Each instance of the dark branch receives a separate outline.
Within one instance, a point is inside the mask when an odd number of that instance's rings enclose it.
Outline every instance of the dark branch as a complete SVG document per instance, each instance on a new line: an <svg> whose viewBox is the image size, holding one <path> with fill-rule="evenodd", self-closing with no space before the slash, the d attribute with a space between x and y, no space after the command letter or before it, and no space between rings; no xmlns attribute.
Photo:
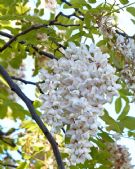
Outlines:
<svg viewBox="0 0 135 169"><path fill-rule="evenodd" d="M65 0L63 0L61 1L71 7L72 5L72 4ZM74 8L76 12L80 13L83 17L84 15L78 8Z"/></svg>
<svg viewBox="0 0 135 169"><path fill-rule="evenodd" d="M33 82L22 79L14 76L11 76L12 79L15 80L21 81L22 83L27 84L36 85L36 82Z"/></svg>
<svg viewBox="0 0 135 169"><path fill-rule="evenodd" d="M135 37L134 35L132 36L127 35L125 32L121 32L117 30L115 30L116 33L123 36L124 37L134 39Z"/></svg>
<svg viewBox="0 0 135 169"><path fill-rule="evenodd" d="M68 6L72 6L72 4L65 0L62 0L62 2L66 3Z"/></svg>
<svg viewBox="0 0 135 169"><path fill-rule="evenodd" d="M66 27L77 27L81 25L79 24L68 24L56 23L50 22L50 25L56 25Z"/></svg>
<svg viewBox="0 0 135 169"><path fill-rule="evenodd" d="M52 54L44 51L39 50L39 48L35 46L31 45L31 46L35 51L41 55L47 56L48 58L53 59L59 60Z"/></svg>
<svg viewBox="0 0 135 169"><path fill-rule="evenodd" d="M0 140L6 144L12 147L16 147L16 144L14 143L12 139L9 139L10 142L9 143L6 139L8 138L0 137Z"/></svg>
<svg viewBox="0 0 135 169"><path fill-rule="evenodd" d="M81 17L76 14L75 12L69 15L64 14L63 12L59 12L57 16L55 17L55 21L57 21L59 17L59 16L63 16L70 19L71 17L75 17L83 21L85 19Z"/></svg>
<svg viewBox="0 0 135 169"><path fill-rule="evenodd" d="M11 45L13 42L17 40L17 38L30 32L30 31L42 28L46 27L45 28L49 25L43 24L39 24L41 25L33 25L27 29L21 32L14 36L6 43L4 44L6 45L2 45L4 46L0 48L0 52L1 52Z"/></svg>
<svg viewBox="0 0 135 169"><path fill-rule="evenodd" d="M22 79L14 76L11 76L12 79L15 80L19 81L27 85L27 84L34 85L37 87L40 92L40 93L44 94L39 85L40 84L45 82L43 81L37 82L33 82Z"/></svg>
<svg viewBox="0 0 135 169"><path fill-rule="evenodd" d="M35 52L39 52L38 53L47 57L51 59L57 59L55 56L47 52L39 50L38 47L31 45L30 46L35 50L37 51ZM13 39L14 36L11 35L2 31L0 31L0 35L7 37L11 39ZM27 42L23 41L18 42L21 44L25 44ZM57 43L59 46L64 48L64 46L58 43ZM29 52L29 49L26 50ZM6 45L6 44L5 43L5 45Z"/></svg>
<svg viewBox="0 0 135 169"><path fill-rule="evenodd" d="M60 48L66 49L67 48L63 45L57 42L51 37L50 36L51 41L57 45L59 49Z"/></svg>
<svg viewBox="0 0 135 169"><path fill-rule="evenodd" d="M8 38L12 38L13 36L5 32L1 31L0 30L0 35Z"/></svg>
<svg viewBox="0 0 135 169"><path fill-rule="evenodd" d="M7 167L17 168L18 166L10 164L2 163L0 161L0 165Z"/></svg>
<svg viewBox="0 0 135 169"><path fill-rule="evenodd" d="M9 75L1 65L0 66L0 73L5 80L7 82L11 89L13 91L23 100L30 112L32 117L36 122L46 137L50 143L52 147L54 153L58 166L59 169L65 169L64 165L62 161L61 156L59 151L58 146L56 142L52 136L49 131L40 118L37 114L35 110L33 105L32 105L31 101L21 90L16 83L15 84Z"/></svg>

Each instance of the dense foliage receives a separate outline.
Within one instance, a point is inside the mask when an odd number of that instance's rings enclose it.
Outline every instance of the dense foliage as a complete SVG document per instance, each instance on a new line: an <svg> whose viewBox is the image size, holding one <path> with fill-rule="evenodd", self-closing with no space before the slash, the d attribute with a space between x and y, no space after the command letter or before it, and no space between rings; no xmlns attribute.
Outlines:
<svg viewBox="0 0 135 169"><path fill-rule="evenodd" d="M128 114L134 105L135 97L135 67L135 35L129 35L118 26L120 12L127 13L132 16L131 22L135 25L135 11L134 2L126 0L103 1L89 0L30 0L0 0L0 120L0 168L35 169L53 169L57 168L82 169L130 169L134 167L131 163L131 158L126 145L119 145L119 140L124 137L131 139L135 139L135 117ZM26 96L23 92L25 88L27 88ZM110 108L106 109L106 104L110 104ZM21 100L25 101L26 106L20 101ZM15 125L9 125L12 121ZM31 91L31 86L35 87ZM31 99L34 93L35 97ZM33 67L31 71L29 67ZM7 123L7 126L2 124Z"/></svg>

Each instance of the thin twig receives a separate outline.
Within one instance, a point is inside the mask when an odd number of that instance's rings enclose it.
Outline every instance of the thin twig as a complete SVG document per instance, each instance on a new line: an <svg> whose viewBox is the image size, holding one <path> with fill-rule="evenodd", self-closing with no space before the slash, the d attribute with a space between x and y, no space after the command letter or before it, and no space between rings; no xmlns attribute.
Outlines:
<svg viewBox="0 0 135 169"><path fill-rule="evenodd" d="M1 141L8 145L12 147L16 147L16 145L12 140L12 143L5 140L3 139L5 138L0 138Z"/></svg>
<svg viewBox="0 0 135 169"><path fill-rule="evenodd" d="M52 25L56 25L66 27L77 27L81 25L79 24L68 24L56 23L49 23Z"/></svg>
<svg viewBox="0 0 135 169"><path fill-rule="evenodd" d="M119 8L120 9L115 9L105 15L106 16L119 11L125 8L134 4L135 4L135 2L128 4Z"/></svg>
<svg viewBox="0 0 135 169"><path fill-rule="evenodd" d="M12 79L3 67L3 66L0 65L0 73L5 80L7 82L11 89L13 91L23 100L29 110L29 112L30 112L33 119L35 120L39 127L42 131L50 143L52 147L58 166L59 169L65 169L61 156L59 151L58 146L55 140L52 136L51 134L40 118L36 112L34 107L32 103L31 102L31 101L21 90L16 83L14 83Z"/></svg>
<svg viewBox="0 0 135 169"><path fill-rule="evenodd" d="M78 9L80 8L74 8L76 12L80 13L83 17L85 15ZM72 5L72 4L65 0L63 0L61 1L71 7Z"/></svg>
<svg viewBox="0 0 135 169"><path fill-rule="evenodd" d="M4 46L0 48L0 52L1 52L11 45L13 42L17 40L17 38L30 32L30 31L42 28L45 28L49 25L43 24L39 24L37 25L33 25L30 27L21 32L14 36L6 43L5 44Z"/></svg>
<svg viewBox="0 0 135 169"><path fill-rule="evenodd" d="M10 164L2 163L0 161L0 165L7 167L17 168L18 166Z"/></svg>
<svg viewBox="0 0 135 169"><path fill-rule="evenodd" d="M123 36L124 37L134 39L135 37L134 35L132 36L127 35L125 32L121 32L117 30L115 30L116 33Z"/></svg>
<svg viewBox="0 0 135 169"><path fill-rule="evenodd" d="M14 76L11 76L12 79L15 80L19 81L25 84L37 85L36 84L36 82L33 82L22 79Z"/></svg>
<svg viewBox="0 0 135 169"><path fill-rule="evenodd" d="M27 85L27 84L34 85L37 87L40 92L40 93L44 94L44 93L41 89L39 85L40 84L45 82L46 81L34 82L28 81L14 76L11 76L12 79L15 80L19 81Z"/></svg>
<svg viewBox="0 0 135 169"><path fill-rule="evenodd" d="M47 57L51 59L54 59L59 60L56 58L57 57L52 54L44 51L41 51L38 47L31 45L31 46L35 51L41 55L47 56Z"/></svg>
<svg viewBox="0 0 135 169"><path fill-rule="evenodd" d="M12 37L8 42L3 45L4 46L0 48L0 52L4 51L4 50L10 46L13 42L17 40L17 38L30 32L30 31L42 28L47 28L48 26L57 25L65 27L74 26L80 26L80 24L69 24L55 23L54 19L53 21L50 21L50 23L48 25L44 24L33 25L25 30ZM26 43L24 41L21 42Z"/></svg>
<svg viewBox="0 0 135 169"><path fill-rule="evenodd" d="M75 12L69 15L64 14L63 12L59 12L55 18L55 21L57 21L60 16L63 16L69 19L72 17L75 17L83 21L85 19L81 17L76 14Z"/></svg>
<svg viewBox="0 0 135 169"><path fill-rule="evenodd" d="M0 35L8 38L12 38L13 36L5 32L1 31L0 30Z"/></svg>
<svg viewBox="0 0 135 169"><path fill-rule="evenodd" d="M56 56L53 55L47 52L39 50L39 48L35 46L30 44L31 45L27 45L27 46L31 46L35 51L36 49L36 53L37 52L41 55L43 55L51 59L57 59ZM2 31L0 31L0 35L7 37L11 39L15 36L9 34ZM27 42L23 41L18 42L21 44L25 44ZM64 48L64 46L58 43L57 43L59 46ZM29 52L29 49L26 50ZM54 41L54 43L55 43L55 42Z"/></svg>
<svg viewBox="0 0 135 169"><path fill-rule="evenodd" d="M66 3L68 6L72 6L72 4L65 0L62 0L62 2Z"/></svg>

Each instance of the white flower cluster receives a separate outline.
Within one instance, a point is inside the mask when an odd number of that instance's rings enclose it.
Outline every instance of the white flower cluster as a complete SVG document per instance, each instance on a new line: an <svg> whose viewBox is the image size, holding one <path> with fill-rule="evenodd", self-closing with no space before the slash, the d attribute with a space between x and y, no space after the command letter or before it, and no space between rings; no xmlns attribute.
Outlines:
<svg viewBox="0 0 135 169"><path fill-rule="evenodd" d="M134 63L135 61L135 40L131 38L127 38L121 35L115 35L117 36L116 45L120 51L125 57L131 59Z"/></svg>
<svg viewBox="0 0 135 169"><path fill-rule="evenodd" d="M89 140L90 136L92 136L96 134L99 124L97 120L98 116L102 115L103 105L104 104L111 101L112 97L117 94L117 91L120 87L116 82L118 78L115 74L115 69L108 62L108 54L102 54L101 50L92 44L88 50L86 46L82 45L79 47L72 43L70 43L69 47L65 51L65 57L61 58L57 61L58 60L52 60L47 63L48 70L41 70L41 77L46 83L41 84L41 88L44 93L40 97L43 102L43 104L41 108L44 112L43 117L44 121L48 124L52 126L52 132L59 132L62 127L67 126L66 137L70 137L70 143L66 145L66 147L70 156L69 165L75 165L78 163L84 163L84 161L91 158L90 154L90 148L92 145Z"/></svg>
<svg viewBox="0 0 135 169"><path fill-rule="evenodd" d="M112 25L113 20L110 20L113 18L109 17L111 16L107 17L106 16L102 18L98 25L100 30L103 34L105 36L109 38L109 40L108 42L112 47L116 51L125 57L126 61L126 64L121 72L120 71L121 75L122 80L123 80L127 83L127 87L134 92L135 92L135 71L134 67L135 63L135 39L132 37L128 37L125 33L121 34L121 33L117 31L117 34L113 27L113 23ZM117 38L116 39L116 41L112 40L113 37Z"/></svg>
<svg viewBox="0 0 135 169"><path fill-rule="evenodd" d="M126 58L130 59L135 62L135 41L133 37L128 37L124 32L123 35L117 32L117 34L114 28L115 27L114 22L114 18L109 16L105 16L103 17L102 18L98 24L100 32L106 37L107 37L111 40L114 37L116 37L116 41L114 45L114 41L110 41L111 44L112 42L112 47L116 48L115 49L115 50L119 50Z"/></svg>
<svg viewBox="0 0 135 169"><path fill-rule="evenodd" d="M110 16L105 16L101 18L101 19L98 23L99 29L101 33L105 36L109 38L113 38L114 28L113 30L114 25L115 21L114 23L114 18Z"/></svg>
<svg viewBox="0 0 135 169"><path fill-rule="evenodd" d="M45 0L45 7L50 9L51 10L55 9L57 5L57 4L56 0Z"/></svg>
<svg viewBox="0 0 135 169"><path fill-rule="evenodd" d="M109 160L112 164L112 165L111 169L133 169L133 166L131 164L131 158L127 147L122 145L118 145L117 143L108 143L107 146L107 148L110 154L111 154L111 158L110 156Z"/></svg>
<svg viewBox="0 0 135 169"><path fill-rule="evenodd" d="M127 85L128 89L132 90L134 94L135 92L135 71L134 64L127 64L127 66L126 64L124 68L121 72L121 79L125 81Z"/></svg>
<svg viewBox="0 0 135 169"><path fill-rule="evenodd" d="M126 64L123 69L120 73L121 73L121 79L125 81L127 85L128 89L132 90L134 95L135 89L135 67L134 69L135 63L135 40L131 38L127 38L122 36L123 35L117 35L116 45L118 50L123 54L121 55L124 55L126 59Z"/></svg>

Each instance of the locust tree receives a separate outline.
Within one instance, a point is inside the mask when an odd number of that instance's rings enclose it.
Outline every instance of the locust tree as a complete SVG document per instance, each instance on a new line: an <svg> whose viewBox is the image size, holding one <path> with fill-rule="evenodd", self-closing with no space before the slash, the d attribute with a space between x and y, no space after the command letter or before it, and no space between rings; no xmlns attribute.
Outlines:
<svg viewBox="0 0 135 169"><path fill-rule="evenodd" d="M135 9L133 1L123 0L106 1L86 0L55 0L0 0L0 116L1 122L0 129L0 168L37 169L51 169L55 168L64 169L82 169L86 168L93 169L130 169L134 167L131 161L130 153L126 145L119 144L119 140L124 137L131 139L135 139L135 117L128 114L134 105L135 97L135 38L134 34L129 34L119 26L119 14L124 13L130 14L132 24L135 24ZM8 122L14 121L14 125L10 128ZM7 123L7 128L3 126L3 122ZM31 86L35 87L31 91ZM109 108L105 107L109 104ZM32 67L31 72L29 67ZM31 97L35 94L34 98ZM128 24L126 29L128 30Z"/></svg>

